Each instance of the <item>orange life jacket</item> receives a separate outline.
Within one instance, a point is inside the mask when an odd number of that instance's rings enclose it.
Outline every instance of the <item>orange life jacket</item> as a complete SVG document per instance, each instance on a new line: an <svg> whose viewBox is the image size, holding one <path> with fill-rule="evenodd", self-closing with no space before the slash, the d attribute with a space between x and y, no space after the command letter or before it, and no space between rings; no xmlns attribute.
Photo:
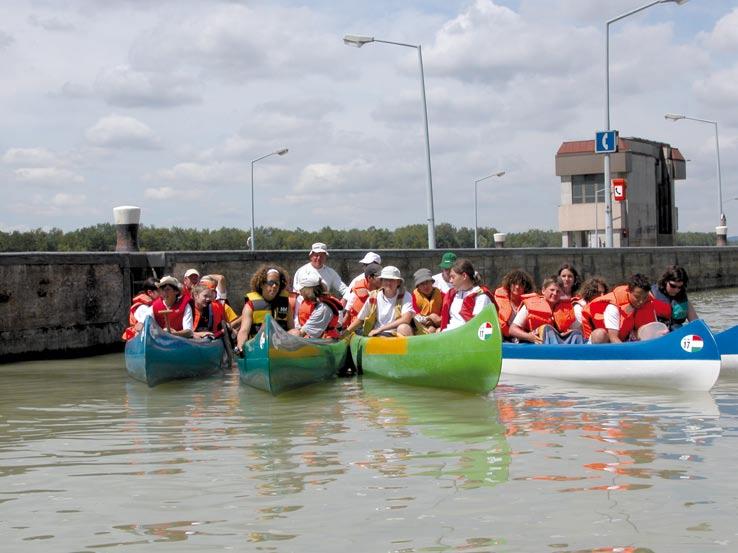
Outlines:
<svg viewBox="0 0 738 553"><path fill-rule="evenodd" d="M132 304L129 311L129 327L125 329L121 337L123 340L127 341L133 338L137 334L136 327L138 322L135 318L135 312L139 307L152 304L154 300L150 296L145 293L140 293L132 299Z"/></svg>
<svg viewBox="0 0 738 553"><path fill-rule="evenodd" d="M353 302L348 311L344 326L348 327L358 314L369 296L370 292L366 278L364 277L358 281L352 286L350 291L354 293L355 297Z"/></svg>
<svg viewBox="0 0 738 553"><path fill-rule="evenodd" d="M614 305L618 307L620 312L620 326L618 334L621 341L628 340L630 333L644 325L657 320L653 302L650 298L638 309L634 309L630 303L627 285L622 285L615 288L609 293L593 299L582 311L582 329L584 337L587 340L595 328L605 328L604 317L604 312L608 305Z"/></svg>
<svg viewBox="0 0 738 553"><path fill-rule="evenodd" d="M488 296L494 302L494 295L486 286L480 285L476 293L465 296L462 301L462 305L460 309L459 314L465 321L469 321L474 316L473 312L477 296L484 294ZM457 289L451 288L444 297L441 315L441 323L440 330L442 331L448 326L451 316L450 309L457 293Z"/></svg>
<svg viewBox="0 0 738 553"><path fill-rule="evenodd" d="M191 299L190 295L183 295L178 296L173 306L169 308L165 305L162 297L157 298L152 304L152 308L154 317L161 328L165 329L167 328L165 314L161 313L162 310L172 309L172 312L166 315L168 317L170 328L177 331L183 330L183 318L185 310Z"/></svg>
<svg viewBox="0 0 738 553"><path fill-rule="evenodd" d="M440 315L442 311L444 296L442 292L437 288L433 287L430 299L428 298L421 293L417 288L412 291L412 303L416 314L424 316L432 314Z"/></svg>
<svg viewBox="0 0 738 553"><path fill-rule="evenodd" d="M498 287L494 292L494 296L493 300L497 308L500 326L503 336L508 337L510 336L509 332L512 321L517 312L513 307L509 297L508 291L502 287ZM521 295L521 306L522 304L522 300L536 296L535 292Z"/></svg>
<svg viewBox="0 0 738 553"><path fill-rule="evenodd" d="M223 334L222 323L224 316L224 310L223 305L216 301L212 301L206 308L208 311L208 321L205 329L198 328L202 315L201 310L196 307L193 310L193 331L201 331L206 330L214 333L215 337L219 337Z"/></svg>
<svg viewBox="0 0 738 553"><path fill-rule="evenodd" d="M322 336L324 338L336 339L340 336L337 330L338 322L338 316L343 307L338 299L328 295L324 295L319 297L317 301L303 299L298 311L298 321L301 326L306 323L315 309L318 302L326 304L331 310L333 314Z"/></svg>
<svg viewBox="0 0 738 553"><path fill-rule="evenodd" d="M533 332L541 326L548 324L553 326L557 330L562 333L567 331L576 319L570 299L558 302L552 309L548 302L540 295L537 294L532 297L524 299L523 302L528 312L528 326L530 331Z"/></svg>

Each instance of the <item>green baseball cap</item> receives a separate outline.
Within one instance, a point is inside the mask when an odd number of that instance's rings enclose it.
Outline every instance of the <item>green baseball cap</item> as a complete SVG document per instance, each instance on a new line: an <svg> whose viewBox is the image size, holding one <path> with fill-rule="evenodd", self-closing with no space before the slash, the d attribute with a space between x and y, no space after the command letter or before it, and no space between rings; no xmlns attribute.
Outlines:
<svg viewBox="0 0 738 553"><path fill-rule="evenodd" d="M439 265L440 268L445 269L449 269L453 266L457 259L456 253L451 252L447 252L443 254L441 262Z"/></svg>

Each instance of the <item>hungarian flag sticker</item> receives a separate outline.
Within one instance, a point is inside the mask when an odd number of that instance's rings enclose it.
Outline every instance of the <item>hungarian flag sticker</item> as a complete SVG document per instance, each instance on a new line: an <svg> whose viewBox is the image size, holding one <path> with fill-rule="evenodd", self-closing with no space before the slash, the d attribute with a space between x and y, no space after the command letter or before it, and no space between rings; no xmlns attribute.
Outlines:
<svg viewBox="0 0 738 553"><path fill-rule="evenodd" d="M704 345L703 341L701 337L697 335L688 335L681 339L681 346L683 350L689 353L694 353L698 352L702 350Z"/></svg>
<svg viewBox="0 0 738 553"><path fill-rule="evenodd" d="M494 328L492 324L488 322L486 322L479 326L478 333L478 338L481 340L487 340L491 338L494 332Z"/></svg>

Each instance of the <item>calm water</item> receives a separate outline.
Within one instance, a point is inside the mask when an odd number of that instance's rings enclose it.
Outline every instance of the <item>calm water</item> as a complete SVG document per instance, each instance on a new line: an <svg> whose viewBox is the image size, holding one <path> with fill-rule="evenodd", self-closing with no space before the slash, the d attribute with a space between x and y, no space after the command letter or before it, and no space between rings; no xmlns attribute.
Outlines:
<svg viewBox="0 0 738 553"><path fill-rule="evenodd" d="M203 381L163 384L152 390L127 378L122 354L77 360L0 365L0 530L4 552L160 551L433 552L688 552L735 551L738 546L738 480L735 476L738 446L738 381L720 381L712 392L686 394L570 385L507 379L487 398L396 385L373 378L336 380L276 398L239 385L236 373ZM735 306L738 290L694 296L700 313L716 328L738 323L724 306Z"/></svg>

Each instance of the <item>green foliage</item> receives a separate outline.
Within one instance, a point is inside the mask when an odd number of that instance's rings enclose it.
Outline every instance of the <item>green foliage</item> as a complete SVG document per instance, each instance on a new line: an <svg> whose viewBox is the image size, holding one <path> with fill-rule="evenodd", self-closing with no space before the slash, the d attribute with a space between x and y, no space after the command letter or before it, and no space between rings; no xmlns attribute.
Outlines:
<svg viewBox="0 0 738 553"><path fill-rule="evenodd" d="M375 228L341 230L325 227L312 233L299 228L290 230L259 226L256 230L256 242L258 250L307 250L312 243L319 241L327 243L331 249L425 249L427 245L427 225L415 224L391 230ZM55 228L48 231L37 229L25 232L0 232L0 252L69 252L73 251L90 252L114 251L116 239L115 225L105 223L65 233ZM143 251L174 251L247 250L248 231L224 227L216 230L173 227L163 228L142 225L139 229L139 245ZM512 248L529 247L544 248L561 246L561 236L559 231L532 229L524 232L507 234L506 247ZM474 229L466 227L457 228L447 223L441 223L436 226L436 241L438 249L474 248ZM715 236L711 233L686 232L677 234L677 246L711 246L715 244ZM478 243L481 248L494 247L494 234L497 228L478 228Z"/></svg>
<svg viewBox="0 0 738 553"><path fill-rule="evenodd" d="M676 243L677 246L714 246L716 243L716 237L714 233L704 232L681 232L677 234Z"/></svg>

